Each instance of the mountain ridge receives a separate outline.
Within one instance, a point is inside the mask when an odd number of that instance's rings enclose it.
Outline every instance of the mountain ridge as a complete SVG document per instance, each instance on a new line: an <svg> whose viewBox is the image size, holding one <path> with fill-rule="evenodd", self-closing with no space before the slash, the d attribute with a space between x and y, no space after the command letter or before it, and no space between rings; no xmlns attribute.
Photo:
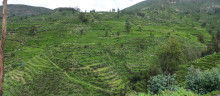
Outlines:
<svg viewBox="0 0 220 96"><path fill-rule="evenodd" d="M21 4L8 4L8 10L7 8L8 12L8 17L12 17L19 16L23 17L24 16L30 16L37 15L42 13L46 13L51 11L53 10L48 8L42 7L33 6ZM2 14L2 6L0 6L0 11Z"/></svg>

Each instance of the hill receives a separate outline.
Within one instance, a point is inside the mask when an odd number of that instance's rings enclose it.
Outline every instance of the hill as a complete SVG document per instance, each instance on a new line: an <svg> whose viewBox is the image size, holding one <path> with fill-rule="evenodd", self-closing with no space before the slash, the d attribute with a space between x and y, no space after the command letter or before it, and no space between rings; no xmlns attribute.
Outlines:
<svg viewBox="0 0 220 96"><path fill-rule="evenodd" d="M172 9L178 12L181 11L188 11L201 12L213 14L214 13L219 13L220 6L219 5L219 1L217 0L146 0L130 7L123 9L126 11L136 11L140 10L142 11L150 9L151 10L167 9L171 8Z"/></svg>
<svg viewBox="0 0 220 96"><path fill-rule="evenodd" d="M15 4L9 4L8 7L8 17L18 16L22 17L26 16L30 16L37 15L42 13L46 13L51 11L52 10L47 8L41 7L36 7L27 5ZM2 14L2 6L0 6L0 11Z"/></svg>
<svg viewBox="0 0 220 96"><path fill-rule="evenodd" d="M175 39L181 49L180 69L177 70L177 77L180 87L185 81L185 77L188 66L192 64L205 69L204 66L208 68L216 67L211 63L219 63L219 53L202 58L201 53L207 50L207 46L211 43L212 34L215 34L219 28L220 18L218 13L210 14L205 12L185 11L177 11L172 8L176 6L167 6L158 9L158 4L169 4L163 1L153 2L147 6L145 3L153 0L143 1L144 5L140 7L140 3L117 13L113 12L102 12L80 13L75 10L66 8L57 9L54 11L22 19L19 17L13 17L8 19L8 31L5 52L5 68L6 70L4 86L4 95L15 96L45 96L49 95L80 96L117 96L122 96L137 92L143 92L147 93L147 81L150 77L158 74L162 74L161 66L159 66L159 58L158 53L163 50L165 45L169 44L169 40ZM203 35L204 42L199 41L199 35ZM144 6L150 9L142 10ZM137 11L131 11L136 9L141 9ZM192 7L195 5L188 5Z"/></svg>

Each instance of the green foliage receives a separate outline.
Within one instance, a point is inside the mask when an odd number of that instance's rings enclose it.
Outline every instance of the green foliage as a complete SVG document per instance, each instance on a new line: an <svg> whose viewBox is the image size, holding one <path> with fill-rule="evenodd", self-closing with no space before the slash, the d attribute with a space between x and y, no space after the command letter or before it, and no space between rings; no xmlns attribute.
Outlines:
<svg viewBox="0 0 220 96"><path fill-rule="evenodd" d="M154 95L149 93L147 94L143 93L139 93L138 96L199 96L199 95L194 93L190 91L186 91L188 90L182 88L178 88L178 90L174 91L167 90L163 91L158 94L154 94Z"/></svg>
<svg viewBox="0 0 220 96"><path fill-rule="evenodd" d="M67 80L65 80L65 75L61 74L63 73L54 72L52 73L40 74L35 77L33 81L33 85L34 93L40 95L54 94L55 95L62 95L64 94L59 91L64 90L65 90L66 87L67 89L68 84L66 84L67 82Z"/></svg>
<svg viewBox="0 0 220 96"><path fill-rule="evenodd" d="M35 36L37 32L37 30L35 26L31 26L31 29L29 31L29 35L31 36Z"/></svg>
<svg viewBox="0 0 220 96"><path fill-rule="evenodd" d="M89 22L88 21L88 18L86 17L86 13L82 13L82 11L79 15L79 20L85 23Z"/></svg>
<svg viewBox="0 0 220 96"><path fill-rule="evenodd" d="M166 90L172 90L170 91L176 90L175 83L176 83L175 80L175 74L173 75L166 75L168 76L164 75L159 75L151 77L150 76L150 80L148 82L147 86L149 91L155 94L157 94L159 92Z"/></svg>
<svg viewBox="0 0 220 96"><path fill-rule="evenodd" d="M213 68L215 68L219 66L220 66L220 53L215 53L217 54L209 55L207 56L196 60L190 63L189 64L189 68L191 64L192 65L197 68L200 68L202 70L209 70Z"/></svg>
<svg viewBox="0 0 220 96"><path fill-rule="evenodd" d="M17 16L26 18L25 17L25 16L29 16L38 15L44 13L50 12L53 10L46 8L40 7L36 7L27 5L15 4L8 4L8 17L15 17ZM2 14L2 9L3 9L1 5L0 7L0 11Z"/></svg>
<svg viewBox="0 0 220 96"><path fill-rule="evenodd" d="M220 42L220 29L219 31L218 29L217 34L216 36L218 41Z"/></svg>
<svg viewBox="0 0 220 96"><path fill-rule="evenodd" d="M150 34L151 39L152 38L154 38L154 35L152 31Z"/></svg>
<svg viewBox="0 0 220 96"><path fill-rule="evenodd" d="M215 14L211 15L193 12L194 8L201 5L189 4L180 4L179 1L175 4L166 3L167 0L148 0L141 4L143 7L138 9L133 12L124 12L124 10L118 13L114 12L104 12L86 13L80 14L78 9L68 9L54 10L44 14L30 16L27 18L15 16L8 19L8 31L5 52L5 66L6 72L4 86L4 95L11 96L31 96L42 95L91 96L115 96L120 95L122 96L126 93L134 91L139 92L147 92L147 81L151 77L162 73L161 65L158 62L158 58L157 52L165 49L160 49L160 45L166 45L167 37L175 36L183 48L184 61L178 69L177 77L186 76L187 70L187 63L200 57L201 50L205 49L205 45L198 42L197 38L197 34L204 34L204 41L209 42L212 36L205 29L211 25L216 27L207 29L215 33L218 27L219 15ZM219 55L214 55L204 59L198 59L198 64L195 60L194 64L204 69L214 67L219 64ZM37 29L35 36L27 36L31 26L27 24L33 24ZM201 22L207 21L206 27L201 27ZM183 5L190 5L187 10L180 6ZM212 4L204 3L203 9ZM180 78L181 84L183 84L185 79ZM104 37L106 30L108 31L107 38ZM129 31L125 33L127 23ZM197 16L200 21L194 21ZM124 21L129 18L129 24ZM46 57L40 57L43 52ZM24 12L20 12L17 14L24 14ZM79 19L80 15L84 18ZM180 1L185 3L185 0ZM12 8L13 10L18 8ZM191 0L186 0L190 2Z"/></svg>
<svg viewBox="0 0 220 96"><path fill-rule="evenodd" d="M131 30L131 25L128 19L126 21L126 27L125 25L126 31L127 32L129 33Z"/></svg>
<svg viewBox="0 0 220 96"><path fill-rule="evenodd" d="M191 90L197 93L201 94L205 94L209 92L220 90L220 75L219 75L220 73L215 69L212 71L207 70L203 72L202 72L198 69L194 69L193 65L189 70L189 72L186 78L186 88Z"/></svg>
<svg viewBox="0 0 220 96"><path fill-rule="evenodd" d="M149 80L151 76L155 76L159 74L163 74L162 73L161 67L157 64L152 64L154 65L151 65L147 72L147 77L145 77L147 81L148 80Z"/></svg>
<svg viewBox="0 0 220 96"><path fill-rule="evenodd" d="M215 52L219 52L220 50L219 46L219 42L216 35L214 34L212 34L212 37L211 44L209 44L208 49L208 53L211 54Z"/></svg>
<svg viewBox="0 0 220 96"><path fill-rule="evenodd" d="M138 16L145 17L145 13L141 12L138 11L137 14Z"/></svg>
<svg viewBox="0 0 220 96"><path fill-rule="evenodd" d="M203 95L204 96L216 96L220 94L220 91L213 91L208 93Z"/></svg>
<svg viewBox="0 0 220 96"><path fill-rule="evenodd" d="M205 43L204 38L205 37L201 34L199 34L198 37L198 41L201 43Z"/></svg>
<svg viewBox="0 0 220 96"><path fill-rule="evenodd" d="M205 27L206 26L206 22L203 22L201 25L201 27Z"/></svg>
<svg viewBox="0 0 220 96"><path fill-rule="evenodd" d="M166 44L167 45L162 46L159 50L157 54L158 55L159 63L161 67L163 72L169 73L173 74L177 69L179 64L181 63L182 55L182 49L180 43L174 38L170 37Z"/></svg>
<svg viewBox="0 0 220 96"><path fill-rule="evenodd" d="M178 90L174 91L169 91L169 90L161 92L160 94L162 94L164 96L200 96L190 91L186 91L188 90L182 88L178 88Z"/></svg>
<svg viewBox="0 0 220 96"><path fill-rule="evenodd" d="M56 8L55 10L62 12L63 11L71 11L73 14L80 11L77 10L77 8L72 8L65 7L61 8Z"/></svg>
<svg viewBox="0 0 220 96"><path fill-rule="evenodd" d="M211 41L208 45L208 47L206 51L202 52L202 56L204 56L212 54L218 52L216 53L220 52L220 40L217 39L220 37L219 33L220 34L219 30L217 33L217 35L216 35L212 33L212 37ZM219 36L219 37L218 38L218 36Z"/></svg>

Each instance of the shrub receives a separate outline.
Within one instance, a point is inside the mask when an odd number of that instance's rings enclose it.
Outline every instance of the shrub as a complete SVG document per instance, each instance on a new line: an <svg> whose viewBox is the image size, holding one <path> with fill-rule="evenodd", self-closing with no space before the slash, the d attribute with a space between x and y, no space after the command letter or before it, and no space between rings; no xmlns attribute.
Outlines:
<svg viewBox="0 0 220 96"><path fill-rule="evenodd" d="M149 91L155 94L161 91L168 90L174 90L177 88L174 86L176 82L175 81L175 74L173 75L166 75L168 76L164 75L159 75L151 77L150 76L150 80L148 80L148 82L147 86Z"/></svg>
<svg viewBox="0 0 220 96"><path fill-rule="evenodd" d="M85 14L85 13L80 13L79 16L79 20L85 23L89 22L88 21L88 19Z"/></svg>
<svg viewBox="0 0 220 96"><path fill-rule="evenodd" d="M194 67L192 67L189 69L189 73L186 78L186 88L191 90L197 93L201 94L205 94L209 92L220 90L220 76L218 71L214 69L213 71L205 70L207 71L202 72L198 69L194 69Z"/></svg>
<svg viewBox="0 0 220 96"><path fill-rule="evenodd" d="M35 26L31 26L31 29L29 31L29 35L31 36L35 36L37 32L36 33L37 30Z"/></svg>

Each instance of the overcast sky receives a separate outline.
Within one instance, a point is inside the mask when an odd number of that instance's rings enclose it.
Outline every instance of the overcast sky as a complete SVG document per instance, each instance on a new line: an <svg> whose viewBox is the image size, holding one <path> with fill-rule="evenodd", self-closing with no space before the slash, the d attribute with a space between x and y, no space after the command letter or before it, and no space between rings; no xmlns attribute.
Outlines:
<svg viewBox="0 0 220 96"><path fill-rule="evenodd" d="M145 0L8 0L8 4L24 4L28 5L37 6L46 7L52 9L59 7L79 7L82 11L86 10L88 11L94 9L97 11L108 11L113 8L118 9L116 8L122 9L130 6L139 2L143 1Z"/></svg>

